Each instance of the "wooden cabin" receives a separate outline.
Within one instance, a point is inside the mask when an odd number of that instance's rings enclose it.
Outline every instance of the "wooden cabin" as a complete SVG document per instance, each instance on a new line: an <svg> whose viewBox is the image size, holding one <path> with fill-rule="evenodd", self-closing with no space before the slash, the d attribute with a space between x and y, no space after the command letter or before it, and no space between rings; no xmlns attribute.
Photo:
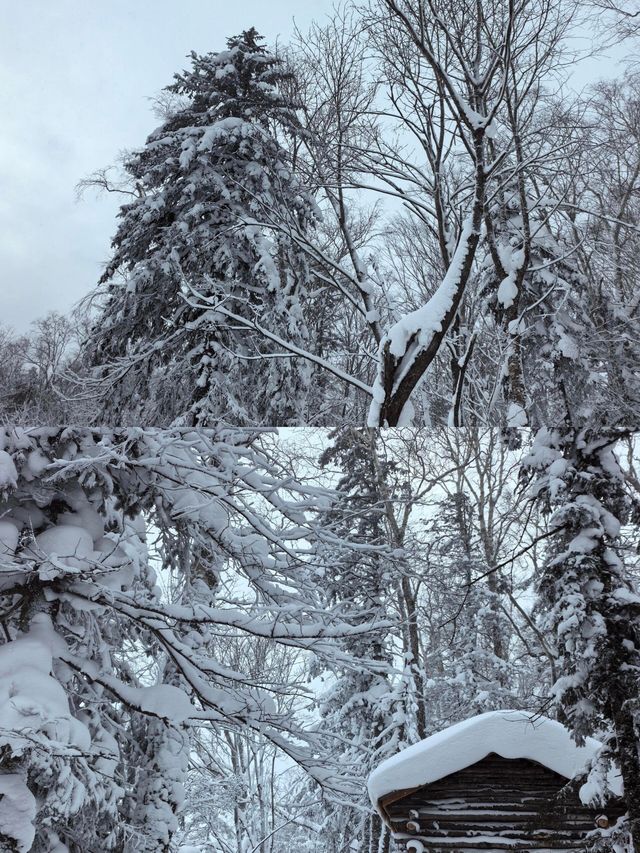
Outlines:
<svg viewBox="0 0 640 853"><path fill-rule="evenodd" d="M531 853L588 850L590 835L613 825L625 811L620 778L613 770L609 775L609 786L615 796L606 807L589 805L590 787L571 780L585 768L602 744L590 738L579 748L564 726L554 721L518 711L499 711L480 715L446 729L386 760L372 773L368 785L372 801L402 849L416 853L524 851Z"/></svg>

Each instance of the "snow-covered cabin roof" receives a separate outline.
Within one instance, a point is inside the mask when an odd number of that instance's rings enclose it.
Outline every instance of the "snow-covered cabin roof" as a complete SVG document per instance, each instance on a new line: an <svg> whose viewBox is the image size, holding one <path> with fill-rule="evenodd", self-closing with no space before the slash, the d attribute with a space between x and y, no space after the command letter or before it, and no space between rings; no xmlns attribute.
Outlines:
<svg viewBox="0 0 640 853"><path fill-rule="evenodd" d="M368 780L368 790L371 801L378 809L380 800L395 792L413 790L437 781L474 764L494 753L508 759L528 759L537 762L570 780L583 770L603 745L598 741L588 737L583 747L577 746L567 729L560 723L538 715L518 710L502 710L488 712L460 722L413 745L384 761L372 772ZM621 795L622 788L620 777L610 772L608 782L613 795ZM590 785L584 784L580 792L581 801L586 802L591 798Z"/></svg>

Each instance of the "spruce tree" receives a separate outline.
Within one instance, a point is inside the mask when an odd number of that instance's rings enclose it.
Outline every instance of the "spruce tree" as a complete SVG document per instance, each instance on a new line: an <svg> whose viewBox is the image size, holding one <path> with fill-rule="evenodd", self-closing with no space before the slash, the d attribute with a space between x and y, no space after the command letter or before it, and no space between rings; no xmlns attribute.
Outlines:
<svg viewBox="0 0 640 853"><path fill-rule="evenodd" d="M324 728L347 740L340 749L342 760L358 778L365 779L378 762L406 744L405 725L407 721L399 688L384 670L391 668L394 643L392 632L388 630L346 639L345 650L363 662L376 661L380 671L343 669L330 678L331 687L319 699ZM321 456L320 466L335 465L340 473L336 488L338 497L326 519L340 536L363 545L388 546L381 481L387 481L394 464L374 457L378 453L376 430L345 428L332 434L332 443ZM390 614L396 586L391 553L366 552L345 554L331 562L325 577L325 586L329 606L344 601L361 612L363 621L370 619L372 612ZM368 813L367 801L355 802L355 811L339 808L333 815L332 828L336 835L335 846L337 850L355 843L360 850L372 853L389 850L389 833L377 814Z"/></svg>
<svg viewBox="0 0 640 853"><path fill-rule="evenodd" d="M539 584L539 596L543 630L555 637L562 672L552 689L552 696L579 744L593 733L604 735L606 745L600 763L616 762L622 777L635 853L640 850L640 598L621 555L621 527L639 518L640 506L628 491L615 452L616 442L624 436L622 430L590 427L538 431L527 464L539 473L534 490L551 514L549 522L552 544ZM605 803L608 795L605 772L594 767L593 801Z"/></svg>
<svg viewBox="0 0 640 853"><path fill-rule="evenodd" d="M315 218L315 205L296 177L291 153L292 141L300 132L294 103L287 94L290 75L279 58L267 51L254 28L228 40L227 50L202 56L192 53L191 68L176 76L168 91L175 101L166 121L150 135L143 149L128 157L124 166L138 197L120 209L120 223L113 241L114 253L96 291L103 305L85 346L106 394L105 412L156 425L169 422L208 425L223 418L236 424L296 425L304 422L307 367L282 354L251 327L255 323L302 345L307 335L300 301L308 278L306 263L294 240L284 234L309 229ZM250 326L241 326L224 312L242 316Z"/></svg>

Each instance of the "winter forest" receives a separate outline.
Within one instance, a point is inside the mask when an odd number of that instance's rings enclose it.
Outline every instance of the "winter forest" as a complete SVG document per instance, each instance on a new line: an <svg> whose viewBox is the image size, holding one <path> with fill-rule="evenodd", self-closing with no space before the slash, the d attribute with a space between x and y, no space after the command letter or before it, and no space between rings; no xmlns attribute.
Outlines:
<svg viewBox="0 0 640 853"><path fill-rule="evenodd" d="M497 853L501 850L640 853L640 64L639 0L365 0L340 6L272 44L251 25L216 36L207 53L192 52L152 98L148 135L77 184L83 206L105 193L119 200L109 254L73 311L50 311L17 332L0 314L0 852L14 853Z"/></svg>

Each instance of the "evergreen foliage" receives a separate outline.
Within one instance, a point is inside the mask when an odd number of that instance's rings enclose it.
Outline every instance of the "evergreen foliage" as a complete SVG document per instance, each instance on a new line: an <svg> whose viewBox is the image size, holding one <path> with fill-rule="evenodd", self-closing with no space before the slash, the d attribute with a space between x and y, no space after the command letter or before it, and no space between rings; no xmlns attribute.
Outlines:
<svg viewBox="0 0 640 853"><path fill-rule="evenodd" d="M292 139L300 132L294 104L285 94L290 75L280 59L267 51L255 29L230 39L226 50L201 56L191 54L191 68L178 75L168 91L177 101L165 122L150 135L144 148L130 156L124 165L137 197L121 208L119 226L113 241L114 254L101 280L104 286L104 305L86 343L91 359L100 365L97 376L110 389L105 401L107 412L126 412L129 420L158 424L172 421L209 426L221 417L238 424L290 425L304 423L307 368L270 346L257 332L240 328L221 311L230 311L303 345L308 336L300 302L308 280L307 264L294 242L284 234L283 223L302 230L313 226L315 206L296 178L291 152Z"/></svg>

